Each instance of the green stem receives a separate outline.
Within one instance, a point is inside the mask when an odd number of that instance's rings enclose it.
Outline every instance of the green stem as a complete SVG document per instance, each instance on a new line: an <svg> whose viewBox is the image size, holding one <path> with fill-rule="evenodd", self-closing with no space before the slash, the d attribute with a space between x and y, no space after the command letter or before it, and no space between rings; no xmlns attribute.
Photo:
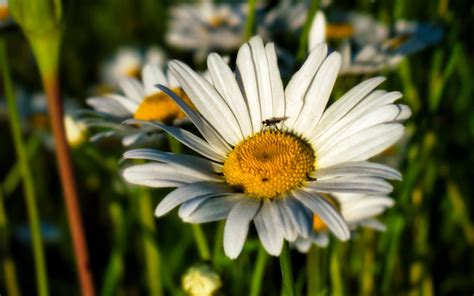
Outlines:
<svg viewBox="0 0 474 296"><path fill-rule="evenodd" d="M248 0L248 6L249 10L246 21L244 32L244 37L246 41L250 39L253 36L254 32L255 15L256 5L257 0Z"/></svg>
<svg viewBox="0 0 474 296"><path fill-rule="evenodd" d="M266 264L268 257L268 255L264 248L260 245L259 246L255 268L253 272L250 292L250 296L256 296L260 295L261 288L263 280L263 276L265 269Z"/></svg>
<svg viewBox="0 0 474 296"><path fill-rule="evenodd" d="M224 221L219 221L218 224L215 237L213 248L213 267L218 268L222 261L222 260L225 256L223 253L223 239L224 235L225 221L223 220Z"/></svg>
<svg viewBox="0 0 474 296"><path fill-rule="evenodd" d="M201 259L205 261L210 260L210 253L206 238L200 224L192 224L192 228L194 237L196 242Z"/></svg>
<svg viewBox="0 0 474 296"><path fill-rule="evenodd" d="M10 196L20 183L22 177L20 169L19 161L17 161L10 169L5 178L3 182L3 192L5 196ZM26 146L28 157L30 161L34 158L39 149L41 142L38 133L33 133L27 141Z"/></svg>
<svg viewBox="0 0 474 296"><path fill-rule="evenodd" d="M330 260L330 276L332 288L332 295L345 295L344 292L342 272L340 258L342 257L340 252L341 246L339 242L335 242L331 251Z"/></svg>
<svg viewBox="0 0 474 296"><path fill-rule="evenodd" d="M158 248L155 240L154 240L156 229L155 230L153 210L151 200L151 196L148 190L142 188L140 196L138 196L139 208L139 218L143 230L142 232L143 244L145 255L145 259L147 282L150 295L162 295L162 286L160 266L160 257Z"/></svg>
<svg viewBox="0 0 474 296"><path fill-rule="evenodd" d="M18 113L18 109L14 95L13 87L9 69L6 48L4 39L0 39L0 62L5 92L5 96L7 101L11 130L23 180L24 193L28 216L31 229L33 254L35 264L37 288L38 295L48 295L49 293L47 272L42 241L39 217L36 202L36 196L34 188L33 179L29 165L28 156L23 139L21 134L20 121Z"/></svg>
<svg viewBox="0 0 474 296"><path fill-rule="evenodd" d="M306 270L307 274L307 295L309 296L313 296L317 295L318 287L318 280L317 282L318 277L322 270L318 270L318 259L317 248L314 246L312 246L308 253L306 262L307 266Z"/></svg>
<svg viewBox="0 0 474 296"><path fill-rule="evenodd" d="M4 203L2 188L0 188L0 252L1 256L0 258L4 276L5 282L6 291L7 295L14 296L20 295L15 264L10 252L9 238L8 227L8 222L4 207Z"/></svg>
<svg viewBox="0 0 474 296"><path fill-rule="evenodd" d="M311 3L310 7L307 13L307 17L300 38L299 46L297 54L297 59L298 61L302 61L306 57L309 35L313 19L315 14L319 7L319 0L312 0Z"/></svg>
<svg viewBox="0 0 474 296"><path fill-rule="evenodd" d="M293 274L290 253L289 248L287 243L284 243L282 251L279 257L283 285L282 290L282 295L287 296L293 296L294 294L294 287Z"/></svg>
<svg viewBox="0 0 474 296"><path fill-rule="evenodd" d="M124 223L123 210L120 204L115 201L111 201L108 205L109 214L114 233L113 249L109 258L104 277L101 293L101 296L116 295L120 280L123 276L124 264L124 255L126 238L128 231Z"/></svg>

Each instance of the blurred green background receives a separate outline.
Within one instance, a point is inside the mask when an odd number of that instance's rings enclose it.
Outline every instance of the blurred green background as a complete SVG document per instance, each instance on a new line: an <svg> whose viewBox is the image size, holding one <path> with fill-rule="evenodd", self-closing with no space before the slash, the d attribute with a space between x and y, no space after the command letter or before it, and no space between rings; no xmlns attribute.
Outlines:
<svg viewBox="0 0 474 296"><path fill-rule="evenodd" d="M382 73L388 77L382 89L403 91L402 102L410 106L414 113L407 123L407 136L403 143L381 156L391 158L403 175L403 182L396 183L393 194L396 204L380 218L388 226L385 232L379 233L369 229L359 229L350 243L340 243L333 239L327 250L314 247L307 256L292 252L293 267L298 294L307 294L306 279L313 271L309 262L317 264L316 292L326 295L399 295L471 295L474 291L474 209L473 205L474 155L474 100L473 93L474 43L472 36L474 21L474 5L472 1L450 1L446 0L418 1L401 0L397 1L336 1L330 6L346 10L365 11L386 22L402 19L437 22L444 26L444 37L440 43L405 59L395 71ZM102 295L147 295L163 289L165 295L182 295L181 277L190 266L202 262L195 244L190 225L181 222L175 213L159 219L153 217L154 207L166 191L126 186L120 176L119 160L123 151L118 141L96 144L86 142L73 150L73 159L96 289ZM124 45L142 50L155 45L164 48L170 58L177 58L193 64L192 55L169 47L164 43L169 7L178 1L66 0L64 4L64 37L61 60L61 79L63 94L85 107L85 101L99 81L99 66ZM24 127L38 194L38 202L44 234L51 295L79 294L69 233L53 153L47 143L48 127L39 127L38 118L26 118ZM27 219L19 175L6 114L2 113L0 119L0 192L3 204L1 248L2 263L13 262L22 295L35 295L35 279ZM281 278L277 259L258 252L259 241L252 230L243 253L236 261L227 260L222 251L222 223L204 224L204 232L212 253L209 263L222 278L223 286L220 293L224 295L246 295L256 277L255 271L256 261L265 262L265 272L261 281L263 295L279 294ZM32 94L41 90L41 84L29 46L19 29L1 33L6 39L15 84L27 102ZM339 78L333 97L337 98L350 87L372 75L360 75ZM0 294L5 295L7 274L3 267L0 279ZM268 9L278 4L270 1ZM165 142L160 149L169 149ZM3 90L0 86L0 96L3 100Z"/></svg>

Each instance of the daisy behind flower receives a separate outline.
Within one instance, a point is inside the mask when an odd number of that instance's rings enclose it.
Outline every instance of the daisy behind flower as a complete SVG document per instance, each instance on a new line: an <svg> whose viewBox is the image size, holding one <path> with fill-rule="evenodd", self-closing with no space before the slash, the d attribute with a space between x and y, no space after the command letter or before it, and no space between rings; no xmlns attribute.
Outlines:
<svg viewBox="0 0 474 296"><path fill-rule="evenodd" d="M187 223L201 223L226 219L224 234L224 251L232 259L240 254L246 239L250 222L254 223L261 242L269 254L276 256L280 254L284 240L294 241L299 237L308 238L312 232L313 214L317 215L340 240L348 240L350 235L349 227L338 209L320 194L340 192L387 195L393 188L385 179L398 179L398 172L386 166L368 162L369 158L383 151L401 137L404 127L400 122L409 117L409 107L392 103L401 97L401 93L373 90L385 79L377 77L361 83L325 110L340 67L341 59L338 53L327 54L327 46L323 43L313 50L301 68L284 88L280 77L273 43L264 45L260 37L254 37L240 48L237 58L235 74L217 53L208 56L208 69L212 79L210 83L182 62L172 61L169 68L198 110L192 110L175 94L165 88L160 87L174 99L201 133L203 138L185 130L155 122L150 123L167 132L202 156L181 155L146 149L130 150L123 157L131 159L147 159L153 162L128 167L123 172L124 178L132 183L153 187L178 187L160 202L155 213L160 217L180 205L178 214ZM266 121L277 122L265 127Z"/></svg>
<svg viewBox="0 0 474 296"><path fill-rule="evenodd" d="M164 93L154 86L157 83L164 85L172 89L180 95L180 97L190 104L189 98L181 91L178 83L171 74L164 72L160 66L151 64L146 64L142 71L142 82L135 78L122 78L119 83L125 95L115 94L109 94L104 96L87 98L87 103L95 109L95 112L89 112L93 115L85 119L86 124L91 127L100 127L106 129L92 137L94 141L104 137L115 136L122 138L122 142L124 146L129 146L144 141L153 140L154 134L149 135L147 128L140 128L122 125L123 120L134 119L150 121L155 120L169 124L175 124L185 119L185 115L178 106Z"/></svg>
<svg viewBox="0 0 474 296"><path fill-rule="evenodd" d="M393 206L394 202L390 197L385 196L347 193L336 193L331 195L322 195L339 210L346 221L350 229L354 230L359 226L371 228L380 231L385 231L385 225L373 218L382 213L388 208ZM295 245L298 250L303 253L307 252L313 243L321 247L326 247L329 242L329 238L327 226L318 215L314 215L313 218L312 232L310 236L306 238L299 238L295 241ZM401 179L401 175L392 177Z"/></svg>
<svg viewBox="0 0 474 296"><path fill-rule="evenodd" d="M400 20L395 23L394 30L390 30L389 26L379 22L370 15L356 12L334 14L339 21L332 23L328 22L325 15L322 11L318 11L315 15L310 32L308 45L310 50L320 43L337 40L341 43L338 47L338 51L342 54L342 62L340 74L353 74L374 73L386 69L392 69L398 65L406 55L418 52L440 41L443 33L441 27L427 23L409 22Z"/></svg>
<svg viewBox="0 0 474 296"><path fill-rule="evenodd" d="M171 8L171 19L169 25L170 29L166 36L166 40L170 45L187 50L196 50L195 56L197 60L203 60L211 50L234 50L243 43L243 33L247 11L247 4L229 4L225 3L219 4L215 4L210 1L203 1L202 3L196 4L181 4Z"/></svg>

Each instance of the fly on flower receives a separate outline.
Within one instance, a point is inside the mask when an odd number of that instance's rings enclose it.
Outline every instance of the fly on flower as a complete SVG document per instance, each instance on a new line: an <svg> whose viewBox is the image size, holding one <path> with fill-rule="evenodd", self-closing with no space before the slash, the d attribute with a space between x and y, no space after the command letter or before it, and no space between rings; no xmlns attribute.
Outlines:
<svg viewBox="0 0 474 296"><path fill-rule="evenodd" d="M346 193L368 194L384 196L394 189L386 180L399 179L399 173L389 167L367 161L372 157L380 153L397 141L402 136L404 129L402 122L412 114L407 106L393 103L402 96L399 92L390 92L374 89L385 80L381 76L370 79L356 86L329 107L326 107L341 64L341 56L335 52L329 55L325 43L315 47L299 71L295 73L285 88L280 77L274 45L270 43L265 46L260 37L254 37L248 42L240 47L234 73L218 54L210 54L207 61L211 83L180 61L172 61L169 68L198 111L193 110L177 95L165 87L160 87L178 104L201 133L202 138L186 130L156 122L148 123L165 131L202 156L182 155L147 149L132 150L125 153L124 158L152 160L145 164L134 165L124 169L123 176L128 182L153 187L177 187L158 204L155 214L160 217L179 206L178 214L187 223L202 223L226 219L224 231L224 251L231 258L236 258L243 249L251 221L254 225L261 242L269 254L279 256L285 239L292 242L299 238L309 238L312 232L313 216L317 215L340 241L350 239L350 229L340 210L327 199L323 194ZM273 118L286 118L284 130L265 130L263 121Z"/></svg>
<svg viewBox="0 0 474 296"><path fill-rule="evenodd" d="M275 127L278 131L278 127L277 124L281 123L287 119L289 118L287 117L274 117L272 118L266 119L262 121L262 125L265 127L271 128L269 127Z"/></svg>

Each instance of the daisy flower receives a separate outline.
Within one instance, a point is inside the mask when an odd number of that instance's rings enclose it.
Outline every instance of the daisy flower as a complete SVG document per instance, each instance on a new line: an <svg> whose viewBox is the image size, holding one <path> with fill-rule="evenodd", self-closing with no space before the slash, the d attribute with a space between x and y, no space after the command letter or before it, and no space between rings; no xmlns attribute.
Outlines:
<svg viewBox="0 0 474 296"><path fill-rule="evenodd" d="M181 155L146 149L130 150L123 155L129 159L148 159L152 162L124 168L123 175L128 182L153 187L177 187L160 202L155 213L159 217L180 206L178 214L187 223L201 223L226 219L224 234L224 251L231 258L236 258L242 250L248 232L250 221L254 223L261 242L269 254L276 256L280 254L284 240L293 241L299 237L308 238L312 232L313 214L318 215L332 233L343 241L350 238L349 226L339 210L321 194L352 193L385 195L392 191L392 186L384 179L394 179L399 174L389 167L366 161L393 144L402 136L404 128L401 122L410 116L410 108L394 103L402 94L374 89L385 79L380 77L373 78L358 85L325 110L340 67L341 57L335 52L327 56L327 45L321 44L313 50L301 68L284 88L280 77L273 43L265 45L258 35L240 48L237 57L235 75L218 54L210 54L207 62L212 84L180 61L171 61L170 66L171 71L198 110L192 110L175 94L165 88L160 87L176 101L201 133L203 138L185 130L158 123L144 123L159 127L202 156Z"/></svg>
<svg viewBox="0 0 474 296"><path fill-rule="evenodd" d="M394 201L390 197L364 194L342 193L335 193L331 195L323 195L329 202L339 210L346 221L350 229L354 230L359 226L371 228L380 231L385 231L385 225L373 218L382 213L388 208L394 206ZM313 243L321 247L326 247L329 242L329 238L327 226L318 215L313 215L312 233L306 238L298 238L294 244L299 252L306 253ZM401 176L395 173L392 177L401 180Z"/></svg>
<svg viewBox="0 0 474 296"><path fill-rule="evenodd" d="M124 120L131 119L150 121L158 121L169 124L176 124L185 119L185 113L164 93L154 86L157 83L164 85L173 90L187 103L191 104L188 98L182 91L172 74L166 73L157 65L148 64L143 67L142 74L142 82L135 78L121 78L120 83L124 95L116 94L110 94L103 96L87 98L87 103L96 110L83 120L90 127L98 127L105 128L105 130L93 136L90 140L95 141L104 137L115 136L121 138L124 146L127 146L156 140L157 135L149 133L149 129L121 125Z"/></svg>
<svg viewBox="0 0 474 296"><path fill-rule="evenodd" d="M309 37L309 48L310 50L318 44L324 42L337 40L340 44L337 49L342 55L342 61L340 74L356 74L373 73L385 69L391 69L397 66L403 59L406 55L415 53L427 47L440 41L442 34L441 27L429 24L403 21L397 21L394 30L390 30L389 26L381 23L368 14L357 13L353 12L345 14L335 14L335 22L329 23L322 11L318 11L313 21Z"/></svg>
<svg viewBox="0 0 474 296"><path fill-rule="evenodd" d="M0 30L7 31L13 29L17 25L12 17L11 10L9 7L8 0L0 0Z"/></svg>
<svg viewBox="0 0 474 296"><path fill-rule="evenodd" d="M7 0L0 0L0 27L1 27L8 22L7 21L10 19L10 14Z"/></svg>
<svg viewBox="0 0 474 296"><path fill-rule="evenodd" d="M187 50L196 50L196 60L202 60L211 50L222 50L229 51L238 48L243 42L243 33L247 11L247 4L214 4L210 1L204 1L198 4L181 4L170 9L171 19L169 25L169 30L166 36L166 40L170 45Z"/></svg>
<svg viewBox="0 0 474 296"><path fill-rule="evenodd" d="M118 86L121 79L130 77L135 78L139 77L142 68L144 64L153 64L164 65L166 58L162 50L156 47L152 47L148 49L143 53L136 49L127 47L124 47L119 49L115 55L103 64L101 66L99 71L101 74L101 79L105 84L114 88Z"/></svg>

